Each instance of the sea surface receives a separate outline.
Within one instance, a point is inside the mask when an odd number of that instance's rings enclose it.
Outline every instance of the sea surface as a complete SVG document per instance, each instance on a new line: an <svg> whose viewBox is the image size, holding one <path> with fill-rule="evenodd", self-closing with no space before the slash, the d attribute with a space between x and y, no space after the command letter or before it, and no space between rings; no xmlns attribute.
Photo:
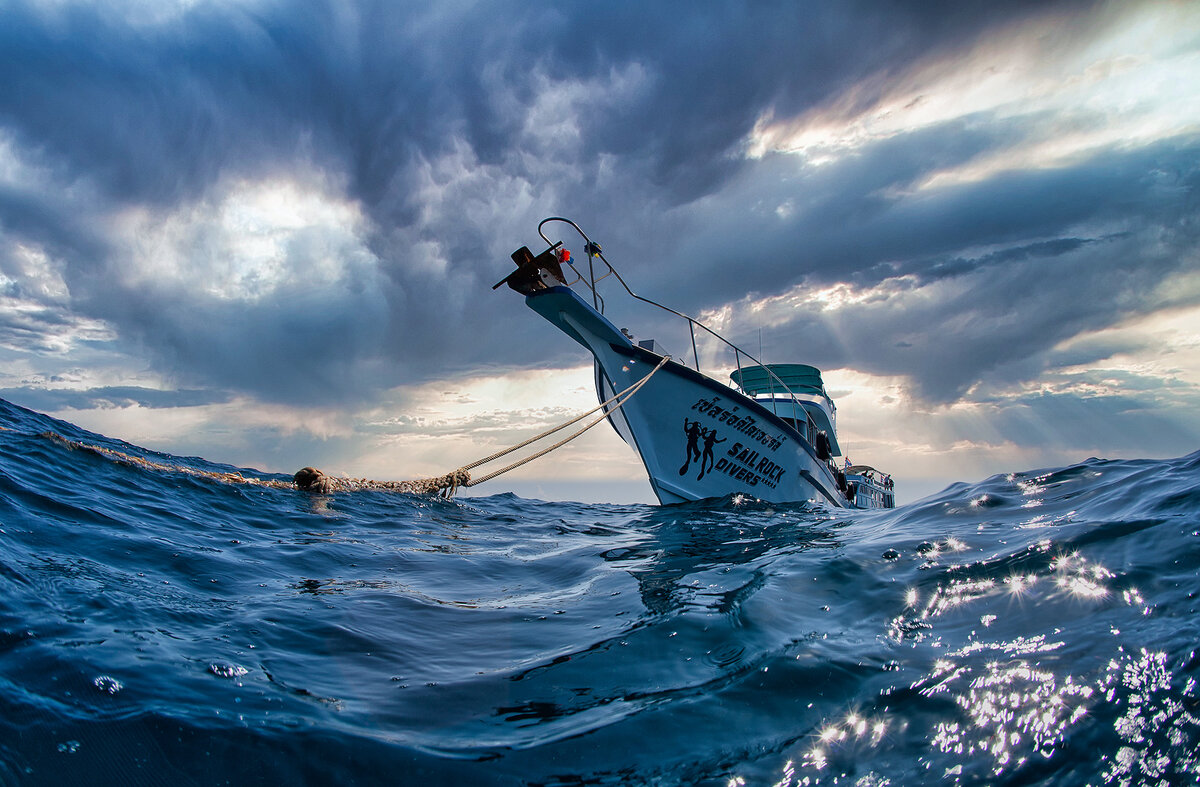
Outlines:
<svg viewBox="0 0 1200 787"><path fill-rule="evenodd" d="M1200 452L1176 460L1100 460L961 483L893 512L846 512L807 504L777 505L739 497L669 507L545 502L506 495L448 500L379 492L316 495L227 482L114 459L46 436L46 432L163 464L221 473L235 468L148 451L0 402L0 784L281 784L652 785L1188 784L1200 781Z"/></svg>

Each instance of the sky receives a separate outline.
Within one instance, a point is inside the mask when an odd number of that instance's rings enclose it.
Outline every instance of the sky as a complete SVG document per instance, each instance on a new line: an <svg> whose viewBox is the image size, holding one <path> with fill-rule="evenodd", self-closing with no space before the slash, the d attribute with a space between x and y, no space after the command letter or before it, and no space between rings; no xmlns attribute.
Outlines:
<svg viewBox="0 0 1200 787"><path fill-rule="evenodd" d="M1200 3L1188 2L827 2L595 3L329 0L0 0L0 398L148 448L278 473L313 465L335 474L390 480L439 475L594 406L589 356L495 283L509 272L514 248L537 244L536 222L554 214L578 221L638 292L702 319L769 361L819 365L838 408L840 441L852 459L893 473L899 502L910 502L956 482L1101 458L1168 458L1200 450ZM633 452L604 424L553 455L472 490L558 500L649 502L654 497ZM628 326L673 348L669 328L650 317Z"/></svg>

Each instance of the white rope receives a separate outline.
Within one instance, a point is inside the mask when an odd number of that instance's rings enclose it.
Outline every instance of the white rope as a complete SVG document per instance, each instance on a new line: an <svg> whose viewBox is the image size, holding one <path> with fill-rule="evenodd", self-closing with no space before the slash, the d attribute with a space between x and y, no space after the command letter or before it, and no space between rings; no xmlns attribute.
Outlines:
<svg viewBox="0 0 1200 787"><path fill-rule="evenodd" d="M627 394L632 395L670 359L667 355L648 375L590 410L570 420L515 445L463 466L460 470L470 470L504 456L538 441L578 422L616 401ZM572 436L569 440L591 427L590 425ZM614 408L619 409L624 400Z"/></svg>
<svg viewBox="0 0 1200 787"><path fill-rule="evenodd" d="M464 472L501 457L572 425L603 408L615 402L613 410L619 410L625 402L632 398L653 375L666 364L670 357L666 355L653 370L643 378L594 408L573 419L514 446L460 468ZM584 433L609 416L610 412L606 412L576 432L552 445L510 465L480 478L471 480L460 485L470 487L487 481L536 459L562 446Z"/></svg>

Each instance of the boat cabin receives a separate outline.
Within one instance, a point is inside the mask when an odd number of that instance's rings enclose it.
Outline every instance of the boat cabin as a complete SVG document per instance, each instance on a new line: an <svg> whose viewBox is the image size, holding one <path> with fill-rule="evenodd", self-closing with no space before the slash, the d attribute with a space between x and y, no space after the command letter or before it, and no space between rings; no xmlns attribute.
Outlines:
<svg viewBox="0 0 1200 787"><path fill-rule="evenodd" d="M856 505L863 508L895 508L894 484L891 476L866 465L851 465L844 470L847 487L847 497Z"/></svg>
<svg viewBox="0 0 1200 787"><path fill-rule="evenodd" d="M836 432L836 406L826 392L819 368L804 364L769 364L761 366L741 367L730 375L731 379L745 395L754 399L794 427L821 453L826 453L825 459L842 455Z"/></svg>

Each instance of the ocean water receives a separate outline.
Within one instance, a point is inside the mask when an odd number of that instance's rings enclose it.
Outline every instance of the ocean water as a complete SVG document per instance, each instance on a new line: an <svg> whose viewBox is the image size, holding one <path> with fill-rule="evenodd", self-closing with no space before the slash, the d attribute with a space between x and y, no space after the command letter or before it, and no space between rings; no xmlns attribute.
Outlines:
<svg viewBox="0 0 1200 787"><path fill-rule="evenodd" d="M446 501L373 491L322 496L242 485L124 463L45 437L46 431L164 463L220 472L232 468L145 451L0 402L0 784L285 784L654 785L1176 784L1200 781L1200 601L1200 453L1172 461L1100 460L958 484L915 504L887 512L851 512L734 498L671 507L550 503L504 495Z"/></svg>

